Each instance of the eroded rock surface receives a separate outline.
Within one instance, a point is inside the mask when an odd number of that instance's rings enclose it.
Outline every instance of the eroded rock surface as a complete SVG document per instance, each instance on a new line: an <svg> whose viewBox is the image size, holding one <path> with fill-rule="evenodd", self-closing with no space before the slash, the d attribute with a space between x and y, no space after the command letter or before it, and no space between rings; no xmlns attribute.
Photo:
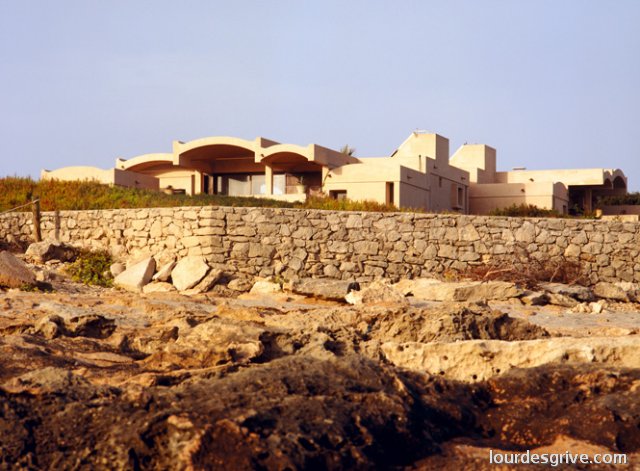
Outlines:
<svg viewBox="0 0 640 471"><path fill-rule="evenodd" d="M220 298L210 292L186 297L174 292L141 294L94 288L58 281L54 293L2 292L0 303L0 468L51 469L55 468L180 469L488 469L488 450L545 449L567 442L581 450L624 453L636 461L640 447L640 374L638 337L630 329L604 336L574 335L570 328L561 336L552 320L558 306L527 306L529 312L517 318L507 310L474 303L437 302L417 304L397 284L393 289L399 298L385 296L384 301L353 305L284 293L261 281L257 294ZM625 313L627 325L635 323L632 311ZM581 314L615 319L611 310L606 314ZM526 308L508 304L511 310Z"/></svg>

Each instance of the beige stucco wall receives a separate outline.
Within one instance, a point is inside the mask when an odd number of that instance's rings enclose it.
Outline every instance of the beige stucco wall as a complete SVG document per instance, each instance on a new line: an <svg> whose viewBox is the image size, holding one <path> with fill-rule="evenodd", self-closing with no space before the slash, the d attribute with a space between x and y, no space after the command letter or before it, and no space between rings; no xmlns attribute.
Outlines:
<svg viewBox="0 0 640 471"><path fill-rule="evenodd" d="M533 205L545 209L553 209L563 214L568 207L568 198L566 189L564 185L550 182L540 183L515 183L509 184L503 183L471 185L469 189L470 214L487 214L494 210L522 204Z"/></svg>
<svg viewBox="0 0 640 471"><path fill-rule="evenodd" d="M450 160L450 164L456 167L466 170L470 176L470 182L483 184L490 183L495 183L496 165L496 150L489 146L481 144L465 144L459 148Z"/></svg>
<svg viewBox="0 0 640 471"><path fill-rule="evenodd" d="M563 182L566 186L575 185L602 185L604 182L604 174L603 169L562 169L557 170L520 170L497 172L495 181L498 183L519 183L542 182Z"/></svg>

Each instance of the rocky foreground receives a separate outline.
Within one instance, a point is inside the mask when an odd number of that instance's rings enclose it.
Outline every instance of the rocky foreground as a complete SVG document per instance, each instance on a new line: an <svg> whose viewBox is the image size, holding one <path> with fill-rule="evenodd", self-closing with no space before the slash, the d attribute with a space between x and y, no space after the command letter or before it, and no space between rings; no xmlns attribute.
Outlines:
<svg viewBox="0 0 640 471"><path fill-rule="evenodd" d="M489 450L537 450L543 452L628 453L632 468L640 465L640 306L631 299L604 299L577 287L547 286L542 293L523 292L510 284L439 283L422 280L392 286L382 283L348 293L351 305L330 295L344 285L301 284L286 292L265 281L246 294L252 284L239 282L204 294L183 295L176 292L142 294L77 285L59 274L50 277L54 290L48 293L7 290L0 293L0 464L2 468L51 469L489 469Z"/></svg>

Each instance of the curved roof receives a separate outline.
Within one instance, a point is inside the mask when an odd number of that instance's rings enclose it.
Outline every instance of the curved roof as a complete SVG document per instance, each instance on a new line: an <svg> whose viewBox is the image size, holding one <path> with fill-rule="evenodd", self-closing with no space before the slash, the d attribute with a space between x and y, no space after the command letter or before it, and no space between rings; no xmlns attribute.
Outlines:
<svg viewBox="0 0 640 471"><path fill-rule="evenodd" d="M116 159L116 168L126 170L139 166L147 164L151 165L163 162L173 164L173 154L165 153L151 153L149 154L145 154L128 159L122 159L120 158Z"/></svg>

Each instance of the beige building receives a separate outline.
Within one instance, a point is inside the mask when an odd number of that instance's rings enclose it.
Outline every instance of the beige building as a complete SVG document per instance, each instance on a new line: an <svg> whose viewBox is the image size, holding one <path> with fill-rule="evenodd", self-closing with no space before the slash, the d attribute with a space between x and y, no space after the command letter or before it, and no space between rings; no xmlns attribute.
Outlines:
<svg viewBox="0 0 640 471"><path fill-rule="evenodd" d="M229 137L209 137L188 142L174 141L171 153L147 154L128 159L117 159L115 168L108 170L91 167L68 167L53 171L42 170L41 179L79 180L90 179L108 184L198 194L265 197L289 201L302 201L310 195L326 194L332 197L374 201L430 211L484 214L494 209L524 203L565 212L574 207L591 211L597 196L626 193L626 178L620 170L595 169L562 171L533 171L519 170L500 172L496 170L496 150L486 145L463 145L450 158L448 138L432 133L413 132L389 157L358 158L315 144L304 146L285 144L259 137L252 141Z"/></svg>

